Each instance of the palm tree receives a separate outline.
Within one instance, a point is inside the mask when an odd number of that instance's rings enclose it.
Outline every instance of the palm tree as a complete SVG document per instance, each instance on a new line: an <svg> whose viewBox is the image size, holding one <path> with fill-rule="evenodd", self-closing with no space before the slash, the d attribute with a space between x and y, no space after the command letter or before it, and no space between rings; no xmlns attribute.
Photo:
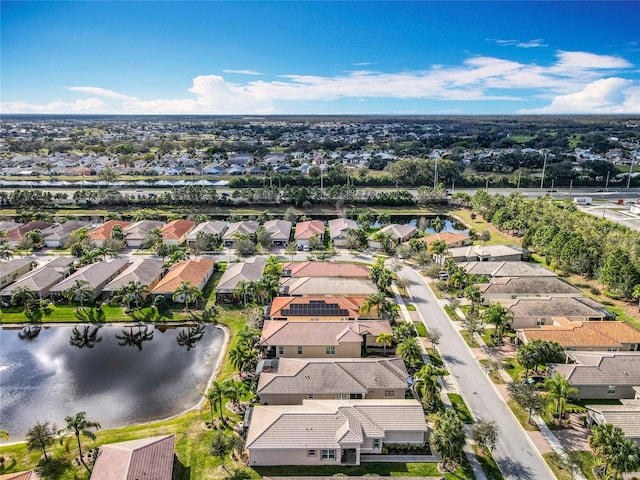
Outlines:
<svg viewBox="0 0 640 480"><path fill-rule="evenodd" d="M483 311L483 316L485 323L487 323L495 325L495 331L493 337L501 341L504 329L507 324L512 317L511 312L500 304L498 303L493 303Z"/></svg>
<svg viewBox="0 0 640 480"><path fill-rule="evenodd" d="M24 310L26 311L30 302L35 300L37 298L35 294L28 288L24 286L18 286L11 298L11 303L14 305L22 304Z"/></svg>
<svg viewBox="0 0 640 480"><path fill-rule="evenodd" d="M445 256L449 253L448 245L442 240L436 240L429 245L429 250L432 254L438 258L438 263L442 265L444 261Z"/></svg>
<svg viewBox="0 0 640 480"><path fill-rule="evenodd" d="M594 426L591 431L591 434L588 438L589 446L593 449L594 453L600 457L604 462L604 477L606 477L610 461L610 454L615 451L616 447L624 437L624 433L622 429L611 424L604 423Z"/></svg>
<svg viewBox="0 0 640 480"><path fill-rule="evenodd" d="M389 333L385 332L381 332L376 338L375 341L383 346L383 355L386 356L386 349L389 345L389 347L393 345L393 335Z"/></svg>
<svg viewBox="0 0 640 480"><path fill-rule="evenodd" d="M213 425L213 417L214 405L217 406L219 414L220 421L224 423L223 411L223 407L224 391L221 382L213 381L210 387L207 391L205 395L210 404L211 422Z"/></svg>
<svg viewBox="0 0 640 480"><path fill-rule="evenodd" d="M465 442L465 436L464 425L455 410L447 410L436 420L434 430L431 436L431 443L434 448L442 457L445 468L459 465Z"/></svg>
<svg viewBox="0 0 640 480"><path fill-rule="evenodd" d="M261 296L264 303L269 303L279 292L279 276L273 275L264 275L258 283L258 291L262 293Z"/></svg>
<svg viewBox="0 0 640 480"><path fill-rule="evenodd" d="M558 415L558 420L562 419L567 400L572 395L578 393L577 389L573 387L568 379L560 374L556 373L546 379L544 383L545 386L548 390L547 396L548 400L555 403L555 411Z"/></svg>
<svg viewBox="0 0 640 480"><path fill-rule="evenodd" d="M14 251L13 248L8 242L4 241L0 241L0 260L9 260L14 257L13 256Z"/></svg>
<svg viewBox="0 0 640 480"><path fill-rule="evenodd" d="M408 366L413 367L417 366L422 360L422 350L419 345L416 337L407 337L401 341L398 345L397 350L398 355L403 359Z"/></svg>
<svg viewBox="0 0 640 480"><path fill-rule="evenodd" d="M425 408L430 411L433 411L439 403L438 400L438 393L441 387L437 377L449 374L446 370L436 367L432 364L425 364L419 371L415 373L414 377L419 380L414 385L415 391L419 394L422 399L422 403Z"/></svg>
<svg viewBox="0 0 640 480"><path fill-rule="evenodd" d="M188 281L183 281L176 289L173 294L173 300L176 301L180 298L182 298L185 304L185 309L189 311L189 304L192 302L196 302L196 306L198 300L203 299L202 293L197 287L193 285Z"/></svg>
<svg viewBox="0 0 640 480"><path fill-rule="evenodd" d="M360 313L362 314L366 313L368 315L370 314L371 310L375 308L378 318L380 318L382 313L382 308L386 300L386 295L382 292L377 292L366 297L360 309Z"/></svg>
<svg viewBox="0 0 640 480"><path fill-rule="evenodd" d="M464 293L465 298L471 302L471 306L470 313L473 314L476 312L476 308L483 300L482 292L480 290L476 285L472 284L465 288Z"/></svg>
<svg viewBox="0 0 640 480"><path fill-rule="evenodd" d="M80 303L80 308L84 310L84 301L92 298L94 293L93 288L88 281L84 280L76 280L72 286L68 289L63 292L63 295L68 301L70 303L76 299L78 299Z"/></svg>
<svg viewBox="0 0 640 480"><path fill-rule="evenodd" d="M50 461L47 452L47 448L55 442L56 430L55 426L50 425L49 422L40 423L38 422L28 430L26 437L28 450L42 450L46 462Z"/></svg>
<svg viewBox="0 0 640 480"><path fill-rule="evenodd" d="M623 437L616 443L615 447L608 455L608 459L611 466L615 471L615 478L622 478L623 474L626 473L636 471L640 466L640 447L632 439Z"/></svg>
<svg viewBox="0 0 640 480"><path fill-rule="evenodd" d="M89 421L86 417L86 412L82 411L75 414L75 416L67 416L65 419L66 427L59 432L59 434L73 434L77 441L79 452L79 460L90 474L91 470L86 463L83 456L81 440L81 436L84 436L95 442L96 436L92 430L96 430L102 428L98 422Z"/></svg>
<svg viewBox="0 0 640 480"><path fill-rule="evenodd" d="M139 281L131 281L115 291L111 301L118 303L123 303L127 305L127 311L131 311L131 304L135 302L136 310L140 310L140 305L144 297L148 292L148 288Z"/></svg>
<svg viewBox="0 0 640 480"><path fill-rule="evenodd" d="M223 391L223 395L231 401L233 405L237 407L242 393L241 387L241 383L231 379L227 379L222 382L221 386Z"/></svg>

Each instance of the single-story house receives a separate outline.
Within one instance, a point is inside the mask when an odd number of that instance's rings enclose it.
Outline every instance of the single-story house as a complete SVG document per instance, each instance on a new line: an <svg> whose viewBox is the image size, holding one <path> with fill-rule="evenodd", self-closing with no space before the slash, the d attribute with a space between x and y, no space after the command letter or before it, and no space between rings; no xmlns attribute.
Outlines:
<svg viewBox="0 0 640 480"><path fill-rule="evenodd" d="M369 320L350 322L323 321L311 322L292 322L277 320L266 320L264 324L260 341L260 345L266 348L268 358L288 357L293 358L359 358L369 351L378 351L382 352L383 346L375 341L380 333L392 333L390 322L377 320Z"/></svg>
<svg viewBox="0 0 640 480"><path fill-rule="evenodd" d="M370 271L367 265L341 262L328 262L324 261L308 262L288 262L283 264L282 271L282 277L333 277L356 278L369 278Z"/></svg>
<svg viewBox="0 0 640 480"><path fill-rule="evenodd" d="M596 425L607 423L613 425L622 429L624 436L640 444L640 399L626 399L621 401L621 405L586 405L587 413L587 426L590 428Z"/></svg>
<svg viewBox="0 0 640 480"><path fill-rule="evenodd" d="M269 312L270 320L298 321L354 321L363 318L370 318L366 315L361 315L360 311L365 299L364 297L353 297L337 296L333 297L319 296L308 296L306 297L275 297L272 301Z"/></svg>
<svg viewBox="0 0 640 480"><path fill-rule="evenodd" d="M133 281L141 284L147 287L147 293L143 296L143 300L160 280L164 271L164 261L153 259L140 259L135 261L126 269L109 283L104 288L102 293L105 298L109 298L113 296L116 291Z"/></svg>
<svg viewBox="0 0 640 480"><path fill-rule="evenodd" d="M171 434L103 445L100 448L91 476L91 480L147 479L152 480L172 480L174 462L175 434Z"/></svg>
<svg viewBox="0 0 640 480"><path fill-rule="evenodd" d="M558 275L538 264L526 262L502 261L494 261L480 262L472 261L474 262L461 263L460 266L469 274L477 276L486 276L495 278L502 277L554 277Z"/></svg>
<svg viewBox="0 0 640 480"><path fill-rule="evenodd" d="M535 328L525 328L517 330L517 339L524 343L537 339L558 342L565 350L572 351L640 351L640 332L623 321L587 321L583 322L573 321L561 318L554 318L554 324Z"/></svg>
<svg viewBox="0 0 640 480"><path fill-rule="evenodd" d="M367 278L324 277L291 277L280 280L280 290L284 295L295 296L309 296L322 295L333 296L337 295L356 296L361 296L365 297L371 295L376 294L378 290L373 281Z"/></svg>
<svg viewBox="0 0 640 480"><path fill-rule="evenodd" d="M71 220L64 223L56 224L46 229L42 230L45 246L52 248L56 248L61 247L66 248L72 241L72 234L81 229L89 227L92 223L85 221L75 220Z"/></svg>
<svg viewBox="0 0 640 480"><path fill-rule="evenodd" d="M226 165L229 166L235 165L246 166L254 161L254 156L250 154L238 154L228 158L225 162Z"/></svg>
<svg viewBox="0 0 640 480"><path fill-rule="evenodd" d="M133 223L124 229L125 239L127 246L137 248L141 246L147 232L157 228L161 229L164 225L165 222L153 220L141 220Z"/></svg>
<svg viewBox="0 0 640 480"><path fill-rule="evenodd" d="M381 454L383 446L390 443L412 444L422 446L428 442L429 431L420 402L416 400L389 400L383 399L361 400L316 400L304 399L302 405L263 405L253 407L246 439L246 448L249 454L249 464L253 466L276 465L360 465L360 454Z"/></svg>
<svg viewBox="0 0 640 480"><path fill-rule="evenodd" d="M17 258L6 262L0 262L0 288L3 288L17 280L21 276L31 271L34 267L34 258Z"/></svg>
<svg viewBox="0 0 640 480"><path fill-rule="evenodd" d="M354 230L358 228L358 224L355 220L343 218L338 218L336 219L332 219L328 221L329 235L331 241L335 247L346 247L346 242L347 234L349 230Z"/></svg>
<svg viewBox="0 0 640 480"><path fill-rule="evenodd" d="M170 222L161 229L161 235L164 243L168 245L173 245L178 246L184 244L188 235L196 226L196 222L190 220L180 219L170 221Z"/></svg>
<svg viewBox="0 0 640 480"><path fill-rule="evenodd" d="M636 393L634 387L640 386L640 352L579 352L567 352L567 358L572 363L548 365L551 369L551 375L559 374L568 379L578 391L574 398L585 399L608 399L635 398Z"/></svg>
<svg viewBox="0 0 640 480"><path fill-rule="evenodd" d="M446 256L447 259L451 259L456 262L468 262L521 261L522 259L523 250L519 247L503 245L486 246L474 245L452 248L450 248Z"/></svg>
<svg viewBox="0 0 640 480"><path fill-rule="evenodd" d="M190 232L186 239L187 245L194 243L199 233L202 232L209 234L215 235L220 240L227 228L227 223L223 221L208 221L199 224Z"/></svg>
<svg viewBox="0 0 640 480"><path fill-rule="evenodd" d="M129 266L129 260L122 258L113 258L111 260L88 265L78 270L68 277L50 288L50 296L55 300L64 298L64 292L73 286L76 281L87 281L92 289L91 299L95 299L100 295L104 286L116 277Z"/></svg>
<svg viewBox="0 0 640 480"><path fill-rule="evenodd" d="M89 237L98 247L102 246L105 239L111 238L113 228L117 225L121 227L124 235L124 230L132 223L128 221L116 220L110 220L88 232Z"/></svg>
<svg viewBox="0 0 640 480"><path fill-rule="evenodd" d="M292 358L280 358L261 361L258 367L259 379L257 391L262 405L291 405L302 404L304 399L336 399L340 400L355 399L404 399L407 388L407 370L401 358L304 359Z"/></svg>
<svg viewBox="0 0 640 480"><path fill-rule="evenodd" d="M409 240L417 234L417 229L414 225L394 224L390 224L382 228L368 237L368 245L372 248L381 248L381 244L380 237L383 235L388 235L394 245L398 245Z"/></svg>
<svg viewBox="0 0 640 480"><path fill-rule="evenodd" d="M17 227L21 226L21 224L13 221L6 220L2 220L1 222L0 220L0 232L7 232L7 231Z"/></svg>
<svg viewBox="0 0 640 480"><path fill-rule="evenodd" d="M271 237L274 246L279 247L283 247L287 245L289 241L291 234L292 226L292 222L285 220L275 219L264 222L264 227Z"/></svg>
<svg viewBox="0 0 640 480"><path fill-rule="evenodd" d="M75 257L57 257L46 264L22 276L14 283L4 288L0 292L3 301L10 301L11 297L19 287L26 287L40 298L47 298L51 287L55 285L71 273L75 261Z"/></svg>
<svg viewBox="0 0 640 480"><path fill-rule="evenodd" d="M197 258L183 261L172 266L166 274L149 293L155 296L161 295L168 299L181 303L185 303L183 296L179 296L174 300L173 295L177 288L184 282L188 282L192 285L203 291L207 283L215 271L215 260L208 258Z"/></svg>
<svg viewBox="0 0 640 480"><path fill-rule="evenodd" d="M259 225L259 223L255 221L241 221L230 224L228 228L222 237L223 243L225 247L230 247L234 246L238 236L246 235L251 236L255 235L256 232Z"/></svg>
<svg viewBox="0 0 640 480"><path fill-rule="evenodd" d="M234 297L233 292L240 281L248 282L255 282L261 280L266 264L266 259L258 257L252 257L241 262L228 264L216 287L216 301L222 303L230 303L238 300Z"/></svg>
<svg viewBox="0 0 640 480"><path fill-rule="evenodd" d="M309 221L299 222L296 224L294 236L298 249L308 245L310 238L317 235L321 241L324 241L325 226L323 222L319 220L311 220Z"/></svg>
<svg viewBox="0 0 640 480"><path fill-rule="evenodd" d="M581 291L557 277L545 276L539 277L503 277L491 278L489 283L479 285L479 288L486 300L491 301L528 297L536 297L540 296L549 297L582 297L583 295Z"/></svg>
<svg viewBox="0 0 640 480"><path fill-rule="evenodd" d="M513 317L511 324L512 329L530 328L538 326L552 324L554 318L560 317L573 321L595 321L615 319L615 315L612 314L596 301L586 297L556 297L546 296L544 297L525 297L513 299L506 299L499 301L503 306L509 309Z"/></svg>
<svg viewBox="0 0 640 480"><path fill-rule="evenodd" d="M443 241L447 246L449 248L463 247L469 244L471 240L470 236L465 234L460 233L446 232L442 232L433 234L421 238L418 240L424 242L428 249L435 241Z"/></svg>
<svg viewBox="0 0 640 480"><path fill-rule="evenodd" d="M18 245L20 241L24 238L26 233L34 230L38 230L42 231L54 225L50 222L34 221L29 222L29 223L21 225L17 227L7 230L4 239L12 246Z"/></svg>

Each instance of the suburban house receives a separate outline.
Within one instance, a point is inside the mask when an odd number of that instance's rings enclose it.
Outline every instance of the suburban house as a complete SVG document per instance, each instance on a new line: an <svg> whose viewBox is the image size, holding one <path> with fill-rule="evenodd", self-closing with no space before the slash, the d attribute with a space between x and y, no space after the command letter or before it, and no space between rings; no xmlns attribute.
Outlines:
<svg viewBox="0 0 640 480"><path fill-rule="evenodd" d="M450 248L446 256L447 259L451 259L456 262L484 262L507 261L522 261L523 250L519 247L503 245L486 246L472 245L463 247Z"/></svg>
<svg viewBox="0 0 640 480"><path fill-rule="evenodd" d="M335 247L345 247L347 234L349 230L354 230L358 228L358 224L355 220L342 218L332 219L328 221L329 235L331 241Z"/></svg>
<svg viewBox="0 0 640 480"><path fill-rule="evenodd" d="M311 262L295 262L283 263L282 272L282 277L334 277L357 278L368 278L370 271L367 265L350 263L330 262L323 261Z"/></svg>
<svg viewBox="0 0 640 480"><path fill-rule="evenodd" d="M162 241L167 245L172 245L179 246L185 243L188 235L196 226L196 222L190 220L179 219L168 222L161 230Z"/></svg>
<svg viewBox="0 0 640 480"><path fill-rule="evenodd" d="M228 228L222 237L223 243L225 247L230 247L234 246L237 240L238 236L254 236L257 230L259 223L255 221L241 221L230 224Z"/></svg>
<svg viewBox="0 0 640 480"><path fill-rule="evenodd" d="M183 295L173 298L174 292L184 282L188 282L192 285L203 291L207 283L215 271L215 260L208 258L197 258L183 261L172 266L166 274L149 293L154 296L162 295L167 299L182 303L186 303Z"/></svg>
<svg viewBox="0 0 640 480"><path fill-rule="evenodd" d="M103 224L93 229L88 232L89 237L98 247L102 246L105 239L111 238L113 228L117 225L121 227L124 235L124 231L132 222L117 220L109 220Z"/></svg>
<svg viewBox="0 0 640 480"><path fill-rule="evenodd" d="M572 351L640 351L640 332L623 321L606 321L580 322L572 321L562 318L554 318L554 325L546 325L536 328L525 328L517 330L517 339L524 343L537 339L558 342L565 350Z"/></svg>
<svg viewBox="0 0 640 480"><path fill-rule="evenodd" d="M557 277L551 276L543 276L539 277L504 277L490 278L489 283L479 285L479 288L486 300L492 301L525 297L582 297L583 295L581 291Z"/></svg>
<svg viewBox="0 0 640 480"><path fill-rule="evenodd" d="M263 405L253 407L246 439L246 448L249 454L249 464L253 466L274 465L360 465L360 454L381 454L385 443L411 444L421 446L428 442L429 431L420 402L416 400L392 400L382 399L360 400L318 400L304 399L301 405Z"/></svg>
<svg viewBox="0 0 640 480"><path fill-rule="evenodd" d="M114 258L110 260L91 264L81 268L65 279L50 288L50 296L54 299L59 299L64 298L64 292L73 286L76 281L84 281L88 282L92 289L91 299L97 298L101 293L103 288L107 284L129 266L129 259L118 258Z"/></svg>
<svg viewBox="0 0 640 480"><path fill-rule="evenodd" d="M190 232L186 239L187 245L194 243L199 233L202 232L216 236L220 240L227 228L227 223L223 221L208 221L199 224Z"/></svg>
<svg viewBox="0 0 640 480"><path fill-rule="evenodd" d="M143 479L154 480L172 480L174 462L175 434L101 445L91 476L91 480Z"/></svg>
<svg viewBox="0 0 640 480"><path fill-rule="evenodd" d="M229 303L239 300L234 297L233 292L240 281L249 282L256 282L260 280L264 271L266 263L266 259L258 257L252 257L241 262L228 264L226 269L219 281L216 288L216 302Z"/></svg>
<svg viewBox="0 0 640 480"><path fill-rule="evenodd" d="M322 295L333 296L338 295L366 297L377 293L378 289L370 279L366 278L325 277L324 277L291 277L280 280L280 290L283 295L296 296L309 296Z"/></svg>
<svg viewBox="0 0 640 480"><path fill-rule="evenodd" d="M262 360L258 367L259 379L257 391L262 405L291 405L302 404L304 399L336 399L340 400L357 399L404 399L408 387L407 380L408 373L401 358L308 359L288 358Z"/></svg>
<svg viewBox="0 0 640 480"><path fill-rule="evenodd" d="M139 259L134 262L118 276L105 286L102 293L105 298L109 298L113 296L117 290L133 281L141 284L147 287L147 291L143 298L144 299L160 280L164 271L164 261L153 259Z"/></svg>
<svg viewBox="0 0 640 480"><path fill-rule="evenodd" d="M624 433L624 436L640 444L640 399L623 399L621 405L586 405L587 413L587 427L590 428L595 425L607 423L621 428Z"/></svg>
<svg viewBox="0 0 640 480"><path fill-rule="evenodd" d="M368 245L372 248L381 248L382 244L380 237L388 235L393 244L398 245L409 240L417 234L417 228L411 225L397 224L392 224L383 227L372 235L368 237Z"/></svg>
<svg viewBox="0 0 640 480"><path fill-rule="evenodd" d="M7 220L0 220L0 232L7 232L7 231L17 227L21 226L21 224L13 221Z"/></svg>
<svg viewBox="0 0 640 480"><path fill-rule="evenodd" d="M16 246L24 238L26 233L35 230L39 230L41 231L46 229L53 225L53 224L49 222L33 221L26 224L21 225L17 227L7 230L4 239L12 246Z"/></svg>
<svg viewBox="0 0 640 480"><path fill-rule="evenodd" d="M419 241L424 242L428 249L435 241L443 241L447 246L449 248L463 247L469 244L471 240L470 236L466 234L449 232L442 232L428 235L419 239Z"/></svg>
<svg viewBox="0 0 640 480"><path fill-rule="evenodd" d="M630 399L635 398L636 392L633 388L640 386L640 352L579 352L567 352L567 358L571 363L549 365L552 375L559 374L568 379L579 392L575 397L579 399Z"/></svg>
<svg viewBox="0 0 640 480"><path fill-rule="evenodd" d="M526 262L502 261L492 261L482 262L472 261L474 262L461 263L460 266L469 274L477 276L486 276L495 278L502 277L557 277L555 273L538 264Z"/></svg>
<svg viewBox="0 0 640 480"><path fill-rule="evenodd" d="M43 230L42 231L44 242L47 247L54 248L62 247L65 248L72 243L72 234L79 230L91 226L90 222L75 220L71 220L64 223L56 224Z"/></svg>
<svg viewBox="0 0 640 480"><path fill-rule="evenodd" d="M40 474L32 470L28 470L30 471L26 471L4 474L0 475L0 480L40 480L41 478Z"/></svg>
<svg viewBox="0 0 640 480"><path fill-rule="evenodd" d="M17 280L21 276L31 271L34 266L34 258L17 258L6 262L0 262L0 288L3 288Z"/></svg>
<svg viewBox="0 0 640 480"><path fill-rule="evenodd" d="M543 297L525 297L513 299L505 299L499 302L504 306L509 309L513 317L511 324L512 329L530 328L543 325L553 324L555 318L560 317L572 321L598 321L615 319L614 315L609 312L597 302L587 297L557 297L545 296Z"/></svg>
<svg viewBox="0 0 640 480"><path fill-rule="evenodd" d="M137 248L141 246L147 232L157 228L160 229L164 226L164 222L153 220L141 220L133 223L124 229L125 239L127 246Z"/></svg>
<svg viewBox="0 0 640 480"><path fill-rule="evenodd" d="M271 303L269 316L271 320L298 321L353 321L366 318L375 318L370 315L375 315L375 308L368 314L361 314L361 309L364 302L364 297L353 297L337 296L333 297L319 296L308 296L306 297L275 297Z"/></svg>
<svg viewBox="0 0 640 480"><path fill-rule="evenodd" d="M311 220L309 221L299 222L296 224L294 236L298 248L304 248L304 245L308 247L310 238L317 235L321 241L324 241L325 226L323 221L317 220Z"/></svg>
<svg viewBox="0 0 640 480"><path fill-rule="evenodd" d="M11 297L19 287L26 287L40 298L47 298L49 295L50 288L58 283L72 272L75 257L57 257L46 264L20 277L17 281L1 290L0 295L3 301L10 301ZM0 269L4 266L0 263Z"/></svg>
<svg viewBox="0 0 640 480"><path fill-rule="evenodd" d="M369 351L382 352L383 346L375 341L380 333L392 333L391 327L388 321L373 320L349 322L325 321L304 322L273 320L266 320L264 324L260 341L260 345L266 348L268 358L278 358L282 357L297 358L359 358Z"/></svg>
<svg viewBox="0 0 640 480"><path fill-rule="evenodd" d="M274 219L264 222L264 227L271 237L274 246L279 247L283 247L287 245L289 241L291 234L292 226L292 222L285 220Z"/></svg>

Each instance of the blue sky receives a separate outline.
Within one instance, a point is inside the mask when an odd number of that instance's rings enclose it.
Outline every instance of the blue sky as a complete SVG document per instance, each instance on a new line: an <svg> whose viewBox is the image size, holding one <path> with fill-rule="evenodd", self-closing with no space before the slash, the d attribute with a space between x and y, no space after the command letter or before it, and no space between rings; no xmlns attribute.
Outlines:
<svg viewBox="0 0 640 480"><path fill-rule="evenodd" d="M253 114L409 114L640 113L640 1L608 2L443 2L189 2L1 1L1 113Z"/></svg>

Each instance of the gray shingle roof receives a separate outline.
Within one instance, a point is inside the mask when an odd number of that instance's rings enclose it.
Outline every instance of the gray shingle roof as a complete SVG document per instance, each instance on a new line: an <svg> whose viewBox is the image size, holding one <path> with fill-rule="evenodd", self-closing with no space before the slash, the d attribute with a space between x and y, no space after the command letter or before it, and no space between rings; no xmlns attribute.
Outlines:
<svg viewBox="0 0 640 480"><path fill-rule="evenodd" d="M219 281L215 291L218 293L232 293L235 288L240 281L258 281L262 276L266 263L265 258L253 257L242 262L236 263L228 264L226 269Z"/></svg>
<svg viewBox="0 0 640 480"><path fill-rule="evenodd" d="M5 296L10 296L16 291L18 287L25 287L35 293L41 292L43 290L49 288L62 280L66 274L70 271L76 257L57 257L50 262L24 275L11 285L0 291L0 295Z"/></svg>
<svg viewBox="0 0 640 480"><path fill-rule="evenodd" d="M162 275L164 262L160 260L148 259L141 259L133 263L113 280L104 287L103 292L111 292L117 290L132 281L139 282L143 285L147 286Z"/></svg>
<svg viewBox="0 0 640 480"><path fill-rule="evenodd" d="M125 267L129 263L128 259L120 258L115 258L109 261L96 263L85 266L53 287L52 290L57 292L66 290L73 286L76 280L85 280L93 287L102 284L106 279Z"/></svg>
<svg viewBox="0 0 640 480"><path fill-rule="evenodd" d="M571 381L572 385L622 385L633 386L640 385L640 352L579 352L570 356L578 362L582 359L589 364L554 364L552 369Z"/></svg>

